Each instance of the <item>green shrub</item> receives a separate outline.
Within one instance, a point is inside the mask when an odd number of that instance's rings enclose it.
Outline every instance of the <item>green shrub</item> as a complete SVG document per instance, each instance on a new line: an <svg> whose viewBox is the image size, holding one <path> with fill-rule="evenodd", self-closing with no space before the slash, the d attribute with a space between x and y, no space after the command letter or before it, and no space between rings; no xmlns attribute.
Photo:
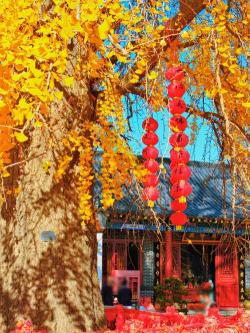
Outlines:
<svg viewBox="0 0 250 333"><path fill-rule="evenodd" d="M166 306L172 305L176 303L181 306L187 302L182 299L182 296L187 294L187 292L183 283L180 279L171 277L172 278L165 278L164 283L155 287L156 303L160 305L161 310L165 310Z"/></svg>

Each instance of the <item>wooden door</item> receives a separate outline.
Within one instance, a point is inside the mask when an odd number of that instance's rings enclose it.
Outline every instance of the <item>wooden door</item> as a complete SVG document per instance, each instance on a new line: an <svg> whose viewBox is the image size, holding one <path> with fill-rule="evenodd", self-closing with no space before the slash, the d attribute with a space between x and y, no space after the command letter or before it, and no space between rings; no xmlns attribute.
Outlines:
<svg viewBox="0 0 250 333"><path fill-rule="evenodd" d="M219 246L216 251L215 262L215 277L216 299L216 303L219 308L235 308L239 307L239 285L238 266L238 262L237 251L230 246Z"/></svg>

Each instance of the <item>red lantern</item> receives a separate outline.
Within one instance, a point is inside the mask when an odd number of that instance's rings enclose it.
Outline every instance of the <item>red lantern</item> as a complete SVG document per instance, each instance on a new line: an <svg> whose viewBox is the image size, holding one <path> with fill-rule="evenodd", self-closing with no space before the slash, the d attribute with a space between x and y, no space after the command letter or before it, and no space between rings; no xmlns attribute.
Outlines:
<svg viewBox="0 0 250 333"><path fill-rule="evenodd" d="M146 160L144 163L144 167L148 170L153 173L157 172L159 170L159 166L158 162L152 159L148 159L150 160Z"/></svg>
<svg viewBox="0 0 250 333"><path fill-rule="evenodd" d="M185 165L190 159L189 153L183 149L189 142L188 136L184 132L187 127L187 119L180 115L186 111L186 104L181 98L185 92L185 86L181 81L184 77L184 72L181 66L174 66L166 71L166 78L171 82L167 89L169 97L173 98L168 105L170 113L174 115L170 120L169 124L170 128L174 134L172 134L169 140L170 143L173 147L170 152L170 158L171 162L170 166L171 172L170 181L173 185L170 191L171 197L175 199L171 204L171 208L177 213L172 214L170 218L171 223L175 225L184 225L187 221L187 216L183 212L187 207L186 200L186 196L190 195L192 191L192 187L187 181L191 175L190 169Z"/></svg>
<svg viewBox="0 0 250 333"><path fill-rule="evenodd" d="M184 196L188 196L191 195L192 191L192 187L189 182L188 184L187 182L185 189L185 191Z"/></svg>
<svg viewBox="0 0 250 333"><path fill-rule="evenodd" d="M153 132L148 132L143 135L142 140L145 145L154 145L158 143L158 136Z"/></svg>
<svg viewBox="0 0 250 333"><path fill-rule="evenodd" d="M170 119L170 129L174 132L183 132L187 127L187 122L186 118L180 115L179 116L175 116Z"/></svg>
<svg viewBox="0 0 250 333"><path fill-rule="evenodd" d="M183 180L188 180L190 178L191 174L190 168L188 166L184 165L177 165L171 170L171 174L170 181L173 185L176 181Z"/></svg>
<svg viewBox="0 0 250 333"><path fill-rule="evenodd" d="M168 87L168 96L172 98L178 97L180 98L184 95L185 91L185 87L183 83L178 81L174 81L176 82L171 82L171 83Z"/></svg>
<svg viewBox="0 0 250 333"><path fill-rule="evenodd" d="M143 182L145 188L148 187L153 186L151 187L156 187L158 185L159 181L159 177L157 175L153 174L147 174L145 178L144 184Z"/></svg>
<svg viewBox="0 0 250 333"><path fill-rule="evenodd" d="M169 101L168 108L169 108L169 112L174 115L178 115L181 114L186 111L186 103L181 99L177 99L177 98Z"/></svg>
<svg viewBox="0 0 250 333"><path fill-rule="evenodd" d="M176 212L174 213L170 216L170 220L173 225L182 225L186 224L188 219L187 220L187 216L184 213L180 212Z"/></svg>
<svg viewBox="0 0 250 333"><path fill-rule="evenodd" d="M183 79L184 77L184 71L182 67L180 66L174 66L176 67L171 67L167 69L165 75L166 79L170 81L175 80L177 80L178 81Z"/></svg>
<svg viewBox="0 0 250 333"><path fill-rule="evenodd" d="M178 165L185 165L185 164L181 162L179 163L175 163L171 162L170 165L170 170L172 170Z"/></svg>
<svg viewBox="0 0 250 333"><path fill-rule="evenodd" d="M183 196L185 197L191 194L192 192L192 188L191 186L188 182L184 180L180 180L180 181L175 182L172 187L170 191L170 194L172 198L177 199Z"/></svg>
<svg viewBox="0 0 250 333"><path fill-rule="evenodd" d="M154 201L158 199L159 195L159 191L156 186L158 185L159 181L157 175L153 174L159 170L159 163L155 160L159 154L158 149L154 145L158 143L158 137L154 132L158 127L158 122L151 117L149 117L143 121L142 126L146 132L142 138L143 143L147 145L143 150L142 154L145 160L144 167L150 172L145 176L143 195L143 199L149 201Z"/></svg>
<svg viewBox="0 0 250 333"><path fill-rule="evenodd" d="M158 189L155 187L149 186L151 187L148 187L144 188L143 193L143 199L149 201L147 200L155 201L159 198L159 194L160 194Z"/></svg>
<svg viewBox="0 0 250 333"><path fill-rule="evenodd" d="M171 202L171 207L173 211L185 211L187 208L187 203L185 202L181 202L180 198L175 200Z"/></svg>
<svg viewBox="0 0 250 333"><path fill-rule="evenodd" d="M157 148L153 146L148 146L144 148L142 152L142 157L143 155L144 159L154 159L158 158L159 152Z"/></svg>
<svg viewBox="0 0 250 333"><path fill-rule="evenodd" d="M170 170L172 170L176 165L175 163L174 165L172 161L170 164Z"/></svg>
<svg viewBox="0 0 250 333"><path fill-rule="evenodd" d="M174 165L182 163L184 164L188 163L190 159L190 155L189 154L186 150L182 149L175 150L174 148L170 150L170 155L171 165L176 166Z"/></svg>
<svg viewBox="0 0 250 333"><path fill-rule="evenodd" d="M158 127L158 122L154 119L152 117L148 117L150 118L145 119L142 124L142 128L147 131L149 132L152 131L156 131Z"/></svg>
<svg viewBox="0 0 250 333"><path fill-rule="evenodd" d="M187 135L184 133L176 133L172 135L171 136L169 141L170 143L173 147L184 147L188 144L189 140Z"/></svg>

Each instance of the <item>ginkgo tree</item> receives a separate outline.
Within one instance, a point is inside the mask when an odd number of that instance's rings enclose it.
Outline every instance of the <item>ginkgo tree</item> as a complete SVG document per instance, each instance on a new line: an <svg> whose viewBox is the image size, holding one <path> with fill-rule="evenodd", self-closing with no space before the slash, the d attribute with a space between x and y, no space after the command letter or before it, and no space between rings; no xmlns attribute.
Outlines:
<svg viewBox="0 0 250 333"><path fill-rule="evenodd" d="M183 60L191 96L188 111L194 118L204 118L212 128L221 152L221 160L230 163L234 182L233 207L236 201L237 185L249 186L248 150L249 138L249 92L247 84L247 29L248 20L246 0L218 1L182 0L175 3L178 7L177 13L172 15L173 3L169 1L71 0L2 0L0 8L0 166L1 189L0 252L0 328L4 331L13 328L18 318L30 318L38 328L45 327L49 332L58 333L98 329L105 326L104 315L96 269L96 231L98 224L93 190L96 179L102 184L101 207L104 211L123 196L123 186L142 179L145 172L129 147L127 137L129 129L124 100L129 100L133 112L137 97L144 101L144 106L158 112L167 107L164 72L172 58L171 45L178 45ZM41 232L52 229L57 239L52 242L42 242ZM96 174L94 164L96 152L101 152L101 172ZM201 107L200 99L205 97L213 106L212 111Z"/></svg>

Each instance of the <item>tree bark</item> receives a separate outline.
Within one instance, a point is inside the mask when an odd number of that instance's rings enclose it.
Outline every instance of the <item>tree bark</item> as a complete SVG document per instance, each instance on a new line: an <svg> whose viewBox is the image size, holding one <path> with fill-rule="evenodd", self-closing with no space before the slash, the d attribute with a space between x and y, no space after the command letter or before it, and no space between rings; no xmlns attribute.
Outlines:
<svg viewBox="0 0 250 333"><path fill-rule="evenodd" d="M6 332L14 328L16 321L23 318L32 320L35 328L46 328L49 333L66 333L96 330L104 327L104 313L100 293L97 272L97 246L95 225L89 225L81 226L81 220L79 214L79 194L76 188L76 181L79 170L73 162L67 173L59 183L54 182L54 177L57 161L65 152L62 142L63 137L71 130L79 130L79 107L73 112L66 110L58 104L51 112L48 127L35 129L30 135L30 142L22 156L27 159L19 179L20 192L14 201L14 206L4 207L0 224L0 329ZM81 89L81 119L88 121L92 120L94 112L86 83ZM42 241L40 237L42 231L55 231L56 240L49 242ZM47 172L43 167L44 161L49 161L52 165Z"/></svg>

